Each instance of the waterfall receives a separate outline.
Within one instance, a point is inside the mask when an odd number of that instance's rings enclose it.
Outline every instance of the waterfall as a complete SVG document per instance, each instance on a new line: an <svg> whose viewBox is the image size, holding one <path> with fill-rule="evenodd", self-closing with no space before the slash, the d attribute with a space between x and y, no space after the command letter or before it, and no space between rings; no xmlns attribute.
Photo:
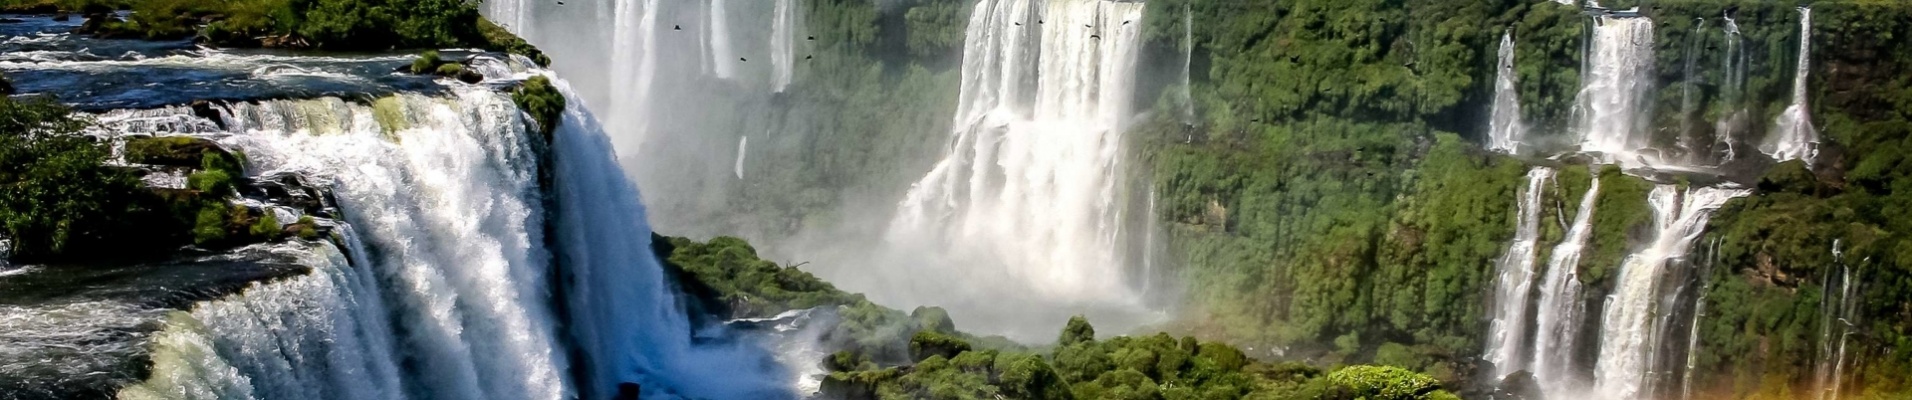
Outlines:
<svg viewBox="0 0 1912 400"><path fill-rule="evenodd" d="M651 92L658 70L659 47L656 34L660 0L644 0L641 5L636 1L616 1L610 63L612 92L620 95L610 96L610 108L619 112L610 113L609 124L624 128L624 134L616 136L620 147L635 149L641 144L648 129Z"/></svg>
<svg viewBox="0 0 1912 400"><path fill-rule="evenodd" d="M1664 270L1682 260L1714 211L1731 199L1749 194L1748 190L1733 188L1707 187L1682 190L1675 185L1656 185L1649 195L1649 202L1654 212L1657 231L1649 245L1626 258L1603 318L1600 352L1595 371L1596 384L1600 393L1613 398L1635 398L1646 394L1651 352L1660 342L1652 323Z"/></svg>
<svg viewBox="0 0 1912 400"><path fill-rule="evenodd" d="M1654 61L1654 23L1648 18L1599 16L1593 31L1583 85L1578 95L1576 109L1579 119L1577 129L1582 135L1581 151L1598 153L1605 161L1631 165L1644 164L1647 156L1637 153L1648 146L1649 132L1645 127L1649 119L1651 86Z"/></svg>
<svg viewBox="0 0 1912 400"><path fill-rule="evenodd" d="M1738 135L1746 129L1750 118L1743 102L1747 74L1748 56L1743 48L1743 40L1738 26L1732 15L1723 12L1724 53L1723 80L1720 85L1721 102L1730 108L1728 114L1716 122L1716 135L1719 150L1715 152L1721 164L1733 160L1737 155Z"/></svg>
<svg viewBox="0 0 1912 400"><path fill-rule="evenodd" d="M1847 338L1858 325L1852 322L1854 309L1858 305L1855 299L1854 276L1849 266L1845 264L1841 240L1835 238L1832 249L1833 259L1838 268L1839 284L1836 291L1831 283L1834 273L1829 271L1822 286L1820 347L1819 356L1815 363L1815 400L1838 400L1844 372Z"/></svg>
<svg viewBox="0 0 1912 400"><path fill-rule="evenodd" d="M737 179L743 179L745 158L747 154L748 136L742 136L739 140L734 169Z"/></svg>
<svg viewBox="0 0 1912 400"><path fill-rule="evenodd" d="M1085 0L985 0L975 6L966 36L960 97L950 153L908 191L889 232L891 242L937 249L945 254L985 257L950 273L970 279L993 275L1009 279L968 284L998 286L1007 281L1027 284L1025 289L1053 299L1133 302L1115 246L1119 235L1118 186L1121 175L1121 124L1129 114L1140 45L1139 24L1124 24L1141 19L1144 4Z"/></svg>
<svg viewBox="0 0 1912 400"><path fill-rule="evenodd" d="M731 41L727 0L711 0L709 4L707 32L709 36L707 43L711 69L708 72L720 79L730 79L735 78L737 63L741 62L733 50L733 45Z"/></svg>
<svg viewBox="0 0 1912 400"><path fill-rule="evenodd" d="M1184 37L1182 41L1182 45L1184 60L1181 73L1180 97L1183 103L1182 114L1184 125L1193 124L1196 118L1192 96L1192 73L1191 75L1193 49L1195 45L1192 33L1192 10L1190 5L1184 4L1183 19Z"/></svg>
<svg viewBox="0 0 1912 400"><path fill-rule="evenodd" d="M1693 132L1698 105L1695 88L1697 81L1702 78L1697 74L1697 67L1705 24L1705 18L1696 18L1694 29L1682 54L1683 70L1681 83L1680 146L1685 153L1687 164L1696 164L1708 158L1700 151L1706 146L1697 139Z"/></svg>
<svg viewBox="0 0 1912 400"><path fill-rule="evenodd" d="M1798 9L1800 16L1800 28L1797 59L1794 75L1792 102L1776 120L1776 133L1761 150L1778 161L1801 160L1810 165L1817 154L1818 136L1812 124L1807 96L1808 92L1811 44L1811 8L1802 7Z"/></svg>
<svg viewBox="0 0 1912 400"><path fill-rule="evenodd" d="M249 170L261 175L297 173L332 189L350 227L343 238L358 259L348 277L306 278L330 280L334 298L353 301L350 311L314 306L314 315L299 323L263 321L261 326L236 326L254 320L241 314L262 313L256 301L201 307L203 329L198 329L222 359L253 383L255 393L301 392L333 398L564 399L569 392L545 275L551 259L543 247L543 213L536 184L537 164L521 113L507 96L478 86L458 86L447 99L404 94L379 100L368 106L333 98L236 103L222 109L223 131L196 133L247 155ZM357 378L344 379L373 393L323 385L319 377L285 376L320 371L285 366L268 344L318 355L362 355L373 367L389 364L378 357L400 360L404 393L384 389L396 386L380 366ZM329 313L352 313L350 319L369 326L347 329L341 323L325 330ZM325 335L345 335L350 329L364 332L359 340L325 339ZM135 129L151 125L103 118L103 122ZM267 297L287 288L270 287L247 295ZM381 319L394 322L388 330L376 326ZM310 289L282 296L314 296ZM189 114L187 108L153 110Z"/></svg>
<svg viewBox="0 0 1912 400"><path fill-rule="evenodd" d="M778 387L774 361L760 356L759 350L738 344L692 345L692 329L651 250L651 231L637 189L619 167L613 148L597 121L576 101L570 102L552 144L557 200L555 243L561 243L556 255L568 274L566 304L571 313L571 334L589 371L581 384L588 398L610 398L618 382L642 382L646 398L661 394L674 394L697 398L789 398L788 388ZM575 99L567 82L556 83L568 98Z"/></svg>
<svg viewBox="0 0 1912 400"><path fill-rule="evenodd" d="M1498 378L1522 369L1523 353L1528 335L1530 298L1535 276L1534 268L1539 235L1541 202L1546 184L1554 175L1554 169L1537 166L1527 174L1528 181L1519 196L1515 236L1504 256L1496 265L1498 272L1489 342L1485 358L1495 365L1494 376Z"/></svg>
<svg viewBox="0 0 1912 400"><path fill-rule="evenodd" d="M155 349L156 377L127 391L129 398L565 399L606 397L617 382L642 382L646 395L678 395L707 398L779 398L792 396L779 365L751 342L693 346L690 326L649 247L650 232L636 190L619 169L606 136L562 80L555 82L571 101L551 148L556 186L547 226L546 190L539 185L540 147L509 95L484 86L454 84L442 98L403 93L363 104L332 98L235 103L220 107L222 127L205 124L188 131L247 155L248 170L262 176L295 173L332 190L343 218L335 225L351 262L325 251L310 276L258 285L241 295L198 305L189 316L175 317ZM105 116L101 121L126 133L151 134L156 121L190 117L191 108L175 107ZM568 310L568 322L559 322L558 305ZM554 240L546 241L546 227L554 228Z"/></svg>
<svg viewBox="0 0 1912 400"><path fill-rule="evenodd" d="M1510 30L1504 32L1499 45L1496 77L1489 130L1488 149L1510 154L1516 154L1525 129L1521 121L1521 110L1518 98L1518 88L1515 81L1516 75L1514 59L1515 47Z"/></svg>
<svg viewBox="0 0 1912 400"><path fill-rule="evenodd" d="M795 59L794 54L796 17L798 10L794 0L776 0L773 17L770 41L771 46L772 78L772 84L773 92L782 93L792 81Z"/></svg>
<svg viewBox="0 0 1912 400"><path fill-rule="evenodd" d="M346 256L330 243L320 241L307 250L305 245L286 245L274 250L298 256L300 264L314 267L310 274L285 280L252 284L243 294L197 305L190 313L176 312L167 319L167 328L154 338L152 378L119 391L120 400L203 399L405 399L391 331L370 269L352 267Z"/></svg>
<svg viewBox="0 0 1912 400"><path fill-rule="evenodd" d="M1563 241L1554 248L1550 255L1541 287L1536 320L1537 327L1531 364L1536 380L1548 385L1549 394L1557 395L1569 392L1580 385L1574 362L1581 325L1583 306L1581 302L1581 284L1577 275L1580 257L1592 235L1593 216L1600 191L1600 179L1596 172L1580 202L1572 223Z"/></svg>
<svg viewBox="0 0 1912 400"><path fill-rule="evenodd" d="M1688 327L1689 328L1686 355L1683 366L1681 381L1682 385L1681 391L1683 399L1692 399L1692 386L1698 360L1701 329L1701 321L1705 315L1706 297L1712 286L1712 281L1709 275L1714 261L1709 259L1705 268L1697 276L1700 282L1691 317ZM1714 237L1708 257L1717 257L1720 244L1724 238Z"/></svg>

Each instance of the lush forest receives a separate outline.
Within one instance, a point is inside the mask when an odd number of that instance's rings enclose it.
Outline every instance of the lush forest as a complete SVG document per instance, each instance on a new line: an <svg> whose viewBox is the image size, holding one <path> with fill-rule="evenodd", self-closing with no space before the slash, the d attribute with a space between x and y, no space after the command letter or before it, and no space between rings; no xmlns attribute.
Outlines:
<svg viewBox="0 0 1912 400"><path fill-rule="evenodd" d="M88 19L79 31L101 37L167 40L190 38L200 42L231 47L266 47L364 51L419 48L480 48L522 54L549 63L533 46L479 15L478 2L463 0L233 0L0 0L0 11L54 13ZM132 12L123 19L112 13L115 9Z"/></svg>
<svg viewBox="0 0 1912 400"><path fill-rule="evenodd" d="M1331 399L1439 400L1459 399L1434 378L1393 366L1345 366L1329 370L1298 363L1271 364L1248 357L1241 350L1223 343L1160 333L1146 336L1098 335L1092 325L1081 317L1070 319L1052 346L1029 349L996 337L978 337L960 332L947 313L929 306L906 313L871 303L859 295L846 293L797 268L761 259L746 241L722 236L703 243L684 238L654 237L654 248L697 307L726 318L765 317L796 309L813 309L836 315L835 320L812 316L812 321L830 321L822 338L825 348L842 349L822 361L829 374L822 385L824 397L850 399Z"/></svg>
<svg viewBox="0 0 1912 400"><path fill-rule="evenodd" d="M1504 30L1513 34L1523 115L1536 136L1569 136L1584 31L1592 22L1575 9L1548 2L1336 1L1161 1L1151 2L1150 39L1169 56L1180 56L1183 12L1194 12L1193 106L1198 118L1184 122L1178 97L1164 94L1156 104L1154 118L1133 133L1159 194L1188 290L1193 334L1287 350L1282 356L1329 362L1371 362L1421 368L1442 379L1466 378L1481 350L1495 263L1512 234L1514 204L1524 161L1480 151L1497 42ZM1755 196L1735 200L1714 219L1705 242L1719 244L1710 271L1696 386L1715 395L1789 397L1808 391L1825 315L1820 294L1838 267L1860 276L1858 379L1874 397L1907 391L1891 374L1907 371L1907 298L1912 269L1907 228L1890 220L1904 204L1907 81L1901 74L1912 54L1887 43L1907 35L1907 7L1881 2L1821 2L1814 9L1813 111L1830 149L1810 171L1797 163L1772 167ZM1656 20L1655 143L1671 146L1685 135L1711 136L1712 122L1740 108L1753 113L1744 139L1756 142L1789 99L1798 34L1794 4L1716 1L1654 5L1642 11ZM1625 256L1649 239L1648 183L1609 167L1596 172L1573 166L1555 178L1564 191L1550 196L1546 221L1569 219L1593 172L1603 181L1591 247L1579 266L1591 300L1604 297ZM1694 16L1716 16L1728 7L1735 9L1752 62L1741 86L1725 85L1719 52L1695 51L1719 45L1719 30L1697 30ZM1688 99L1685 62L1704 65ZM1549 222L1542 241L1557 244L1565 228ZM1844 257L1834 261L1833 239L1840 239Z"/></svg>

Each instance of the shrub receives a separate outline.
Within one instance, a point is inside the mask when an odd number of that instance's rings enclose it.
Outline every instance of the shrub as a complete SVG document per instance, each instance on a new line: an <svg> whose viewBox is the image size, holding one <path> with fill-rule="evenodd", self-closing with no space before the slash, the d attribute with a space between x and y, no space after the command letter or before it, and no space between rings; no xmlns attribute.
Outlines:
<svg viewBox="0 0 1912 400"><path fill-rule="evenodd" d="M533 76L525 81L521 86L514 91L512 97L515 103L537 123L540 134L548 141L559 123L566 105L566 99L545 76Z"/></svg>
<svg viewBox="0 0 1912 400"><path fill-rule="evenodd" d="M411 68L411 72L415 74L425 74L434 72L444 62L437 51L427 51L422 53L412 61Z"/></svg>

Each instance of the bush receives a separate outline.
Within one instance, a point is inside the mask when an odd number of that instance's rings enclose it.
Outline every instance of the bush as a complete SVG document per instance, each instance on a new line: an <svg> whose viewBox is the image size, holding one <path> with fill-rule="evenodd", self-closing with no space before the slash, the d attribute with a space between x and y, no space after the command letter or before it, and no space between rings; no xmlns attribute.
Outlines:
<svg viewBox="0 0 1912 400"><path fill-rule="evenodd" d="M545 76L534 76L528 79L513 92L512 97L515 103L537 123L538 130L548 142L560 122L566 105L566 99Z"/></svg>
<svg viewBox="0 0 1912 400"><path fill-rule="evenodd" d="M131 169L105 165L112 152L107 145L79 133L91 122L70 112L67 107L42 99L23 100L0 97L0 232L13 241L11 258L28 261L75 257L83 258L134 253L164 247L166 235L155 235L148 232L169 232L170 226L160 200L144 187Z"/></svg>
<svg viewBox="0 0 1912 400"><path fill-rule="evenodd" d="M411 72L415 74L426 74L434 72L444 62L436 50L424 52L414 59L411 65Z"/></svg>
<svg viewBox="0 0 1912 400"><path fill-rule="evenodd" d="M1400 368L1388 366L1350 366L1331 372L1327 377L1328 381L1335 386L1344 389L1358 397L1376 400L1411 400L1451 398L1451 394L1441 397L1436 397L1435 393L1439 391L1439 382L1433 378Z"/></svg>

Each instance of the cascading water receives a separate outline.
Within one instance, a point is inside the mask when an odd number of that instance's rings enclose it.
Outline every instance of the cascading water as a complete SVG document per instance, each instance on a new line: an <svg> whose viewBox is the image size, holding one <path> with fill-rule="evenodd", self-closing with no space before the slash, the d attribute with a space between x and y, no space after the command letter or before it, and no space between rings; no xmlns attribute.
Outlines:
<svg viewBox="0 0 1912 400"><path fill-rule="evenodd" d="M1195 118L1194 101L1192 97L1192 75L1191 71L1193 51L1195 45L1192 32L1192 6L1184 4L1182 27L1184 31L1182 46L1184 61L1181 72L1180 96L1183 103L1182 112L1183 124L1194 124Z"/></svg>
<svg viewBox="0 0 1912 400"><path fill-rule="evenodd" d="M1748 57L1743 48L1743 41L1738 25L1731 14L1723 12L1724 53L1722 57L1724 61L1722 80L1720 84L1721 102L1729 107L1727 115L1715 122L1718 143L1715 153L1721 163L1733 160L1737 155L1738 135L1747 129L1750 118L1743 102L1747 73Z"/></svg>
<svg viewBox="0 0 1912 400"><path fill-rule="evenodd" d="M1645 125L1648 121L1651 85L1654 62L1654 28L1651 19L1639 17L1599 16L1592 36L1583 85L1579 93L1576 108L1579 119L1577 129L1582 135L1581 151L1597 153L1607 162L1629 165L1654 164L1658 156L1638 153L1648 146Z"/></svg>
<svg viewBox="0 0 1912 400"><path fill-rule="evenodd" d="M772 77L772 90L780 94L788 87L792 80L795 61L795 29L797 14L796 0L776 0L774 8L770 43L771 47Z"/></svg>
<svg viewBox="0 0 1912 400"><path fill-rule="evenodd" d="M1540 238L1540 214L1545 186L1556 173L1552 168L1536 167L1527 174L1528 181L1520 194L1515 236L1504 256L1497 264L1498 275L1494 300L1494 312L1485 359L1495 365L1494 377L1501 377L1524 368L1526 343L1528 337L1530 296L1533 288L1538 242Z"/></svg>
<svg viewBox="0 0 1912 400"><path fill-rule="evenodd" d="M1515 81L1516 76L1514 60L1515 48L1513 39L1510 31L1504 32L1499 45L1496 77L1487 145L1488 149L1510 154L1517 153L1523 137L1525 128L1521 122L1521 110L1518 98L1518 88Z"/></svg>
<svg viewBox="0 0 1912 400"><path fill-rule="evenodd" d="M747 154L748 136L744 136L739 139L734 169L735 174L738 179L743 179L744 175L744 171L745 159Z"/></svg>
<svg viewBox="0 0 1912 400"><path fill-rule="evenodd" d="M1714 211L1731 199L1749 194L1748 190L1734 188L1706 187L1683 190L1673 185L1656 185L1648 198L1653 209L1657 231L1649 246L1628 256L1621 267L1614 291L1604 314L1599 355L1595 371L1596 386L1600 394L1613 398L1636 398L1649 392L1646 384L1652 350L1660 343L1653 323L1664 269L1677 266L1677 262L1682 261Z"/></svg>
<svg viewBox="0 0 1912 400"><path fill-rule="evenodd" d="M641 4L635 1L614 1L615 13L611 66L611 81L613 92L628 94L610 97L609 106L618 112L610 114L609 125L622 127L625 134L615 137L620 147L635 149L642 143L648 128L644 123L649 120L651 91L658 72L659 45L655 34L660 7L659 0L646 0Z"/></svg>
<svg viewBox="0 0 1912 400"><path fill-rule="evenodd" d="M1145 5L1138 3L1080 0L987 0L976 5L970 19L964 50L961 91L950 153L909 190L888 233L890 242L904 247L930 249L949 258L969 258L960 266L932 272L978 288L1017 282L1042 298L1072 302L1133 303L1116 246L1120 223L1118 201L1123 120L1129 115L1140 46L1138 23ZM947 286L943 279L917 279Z"/></svg>
<svg viewBox="0 0 1912 400"><path fill-rule="evenodd" d="M101 120L125 133L153 133L155 129L206 137L247 155L249 169L262 175L299 174L332 189L344 217L336 227L352 261L348 267L335 255L324 256L311 275L257 286L243 295L200 305L190 316L176 317L155 351L158 375L126 392L134 398L566 399L607 397L618 382L642 382L646 397L773 398L793 396L780 366L751 341L722 345L693 345L691 329L649 248L650 232L634 188L620 171L606 137L563 81L556 82L571 104L551 146L555 180L551 225L546 225L546 193L539 185L539 146L511 97L486 86L452 85L446 98L403 94L360 105L335 98L234 103L221 108L220 124L182 124L194 115L187 107L109 114ZM558 248L546 250L545 228L552 227ZM568 312L568 323L557 320L559 304Z"/></svg>
<svg viewBox="0 0 1912 400"><path fill-rule="evenodd" d="M1798 9L1800 16L1800 27L1797 62L1794 72L1794 80L1792 102L1780 115L1776 121L1776 132L1761 150L1778 161L1801 160L1810 165L1817 154L1818 136L1811 120L1808 99L1808 93L1811 44L1811 8L1802 7Z"/></svg>
<svg viewBox="0 0 1912 400"><path fill-rule="evenodd" d="M1706 144L1700 142L1694 134L1695 119L1698 107L1698 98L1695 88L1700 78L1696 73L1705 24L1705 18L1696 18L1694 29L1687 40L1687 44L1681 55L1683 61L1681 87L1680 130L1679 146L1684 150L1688 164L1694 164L1706 158L1702 151Z"/></svg>
<svg viewBox="0 0 1912 400"><path fill-rule="evenodd" d="M1815 400L1837 400L1842 386L1848 338L1857 326L1853 319L1853 313L1857 303L1853 272L1845 262L1840 239L1834 239L1832 253L1840 283L1836 287L1830 283L1833 274L1830 270L1822 287L1820 316L1822 326L1819 355L1815 363Z"/></svg>
<svg viewBox="0 0 1912 400"><path fill-rule="evenodd" d="M710 0L707 13L708 18L705 32L710 37L706 41L709 63L709 73L720 79L733 79L736 75L737 64L748 57L741 58L736 56L731 39L730 22L728 0Z"/></svg>
<svg viewBox="0 0 1912 400"><path fill-rule="evenodd" d="M583 384L589 398L610 398L618 382L642 382L646 399L654 395L679 395L696 398L777 398L790 396L789 388L779 386L781 371L758 350L738 344L701 346L692 344L692 329L650 248L651 231L637 189L619 168L613 148L595 119L575 102L570 104L551 144L557 195L556 243L562 244L556 253L568 276L566 303L571 313L571 333L588 368ZM570 85L558 82L557 86L572 99Z"/></svg>
<svg viewBox="0 0 1912 400"><path fill-rule="evenodd" d="M147 381L121 389L118 398L125 400L202 399L406 399L391 331L371 269L353 267L346 256L330 243L320 242L309 251L302 245L281 246L278 250L304 259L299 264L315 266L310 274L281 281L254 284L242 294L198 305L190 313L178 312L168 318L167 329L155 338L152 376Z"/></svg>
<svg viewBox="0 0 1912 400"><path fill-rule="evenodd" d="M349 103L335 98L233 104L223 112L224 131L202 134L249 156L251 170L268 174L294 172L331 185L349 224L361 234L345 238L363 243L361 268L372 271L396 335L372 333L359 347L391 342L395 350L339 348L352 342L326 341L336 353L389 353L406 364L404 398L457 398L564 399L570 391L545 277L550 258L543 248L543 217L536 186L537 164L520 112L507 96L479 87L460 87L449 100L407 95L382 99L370 106ZM308 384L309 380L273 376L284 368L257 364L274 362L272 357L249 357L223 351L219 355L253 381ZM260 341L258 329L209 330L215 348L241 348ZM281 337L297 336L298 326L267 325Z"/></svg>
<svg viewBox="0 0 1912 400"><path fill-rule="evenodd" d="M1577 275L1580 258L1593 233L1593 216L1600 191L1600 179L1596 173L1581 200L1565 238L1551 252L1540 290L1540 298L1536 315L1536 331L1531 364L1536 380L1547 385L1548 393L1558 396L1581 386L1580 378L1575 372L1574 354L1580 333L1583 306L1581 302L1581 284Z"/></svg>

